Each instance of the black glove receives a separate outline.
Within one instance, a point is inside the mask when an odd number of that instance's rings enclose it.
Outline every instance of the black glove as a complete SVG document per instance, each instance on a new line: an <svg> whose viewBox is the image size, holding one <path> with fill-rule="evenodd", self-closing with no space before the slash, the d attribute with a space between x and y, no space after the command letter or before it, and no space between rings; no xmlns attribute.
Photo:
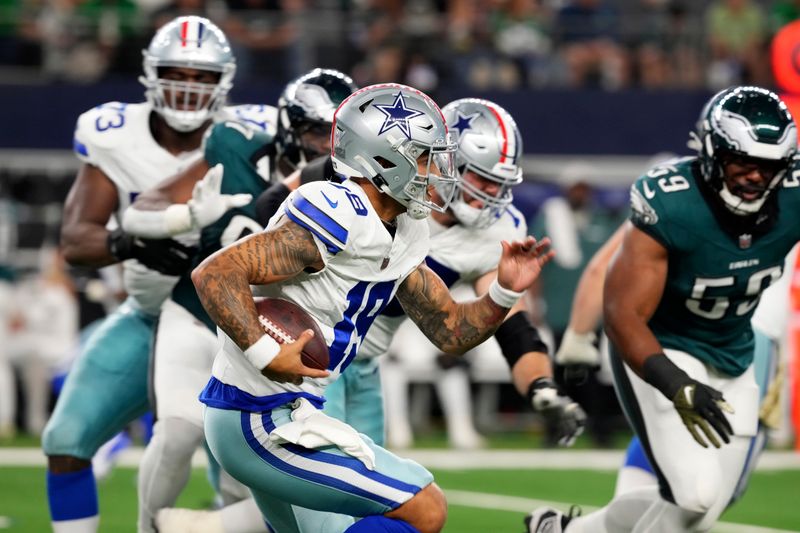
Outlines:
<svg viewBox="0 0 800 533"><path fill-rule="evenodd" d="M581 407L568 396L564 394L550 378L541 377L534 381L528 389L528 397L534 410L544 416L546 420L555 426L559 445L566 446L571 446L579 435L583 432L586 422L586 415Z"/></svg>
<svg viewBox="0 0 800 533"><path fill-rule="evenodd" d="M186 246L172 239L145 239L129 234L118 228L108 234L108 247L111 255L119 261L130 259L136 259L146 267L167 275L177 276L186 272L192 265L192 260L197 250L193 247Z"/></svg>
<svg viewBox="0 0 800 533"><path fill-rule="evenodd" d="M646 381L661 391L674 405L684 424L695 440L702 446L707 448L708 444L698 430L698 427L713 446L720 448L721 444L712 431L711 427L728 444L733 431L729 422L723 412L733 413L733 408L725 401L721 392L690 377L663 354L655 354L646 359L643 366L643 376Z"/></svg>

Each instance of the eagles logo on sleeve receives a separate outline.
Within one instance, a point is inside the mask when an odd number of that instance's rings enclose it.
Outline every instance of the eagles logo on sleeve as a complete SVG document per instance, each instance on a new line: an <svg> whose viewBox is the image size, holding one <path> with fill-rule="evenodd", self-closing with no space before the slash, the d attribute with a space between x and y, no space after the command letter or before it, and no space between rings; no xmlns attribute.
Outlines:
<svg viewBox="0 0 800 533"><path fill-rule="evenodd" d="M630 201L632 212L632 217L637 222L648 225L655 225L658 221L658 215L642 193L638 190L634 183L631 187Z"/></svg>

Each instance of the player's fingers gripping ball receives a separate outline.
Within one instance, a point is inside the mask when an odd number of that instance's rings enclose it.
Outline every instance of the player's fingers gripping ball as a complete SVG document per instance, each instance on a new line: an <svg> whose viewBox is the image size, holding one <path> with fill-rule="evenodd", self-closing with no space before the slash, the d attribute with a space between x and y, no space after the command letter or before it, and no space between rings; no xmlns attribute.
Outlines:
<svg viewBox="0 0 800 533"><path fill-rule="evenodd" d="M293 302L278 298L256 298L255 302L260 321L266 333L280 344L287 344L298 342L302 343L301 354L301 360L304 365L310 368L321 370L327 369L330 361L328 349L324 336L315 320L304 310Z"/></svg>

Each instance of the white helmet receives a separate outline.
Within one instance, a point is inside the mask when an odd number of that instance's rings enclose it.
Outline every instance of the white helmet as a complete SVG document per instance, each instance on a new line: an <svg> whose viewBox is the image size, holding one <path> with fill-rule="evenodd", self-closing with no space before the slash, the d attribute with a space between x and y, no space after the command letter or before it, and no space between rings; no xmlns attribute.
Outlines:
<svg viewBox="0 0 800 533"><path fill-rule="evenodd" d="M450 208L460 223L466 226L484 228L489 226L500 217L513 200L511 188L522 181L521 157L522 153L522 141L518 127L509 113L495 103L475 98L467 98L454 101L443 108L443 113L452 132L457 136L458 148L456 159L458 178ZM498 184L498 190L493 196L463 178L466 171L473 171L481 177ZM465 194L483 203L481 208L471 206L465 199Z"/></svg>
<svg viewBox="0 0 800 533"><path fill-rule="evenodd" d="M206 18L195 16L181 16L169 22L159 29L143 53L144 58L143 65L144 75L138 79L146 86L146 96L156 110L173 129L184 132L196 130L209 120L224 103L227 94L231 88L236 65L229 43L223 32L213 23ZM211 71L220 74L219 82L212 84L159 79L159 69L166 67L179 67ZM194 96L194 108L188 108ZM176 100L179 94L183 96L181 103Z"/></svg>
<svg viewBox="0 0 800 533"><path fill-rule="evenodd" d="M344 100L335 113L332 131L331 150L334 171L349 176L366 177L381 191L407 207L407 213L414 219L426 218L432 209L441 212L446 211L450 198L442 198L442 203L438 204L429 198L428 187L433 184L439 188L442 183L455 183L454 154L457 146L451 139L441 111L431 98L416 89L400 84L379 84L360 89ZM417 160L425 152L429 154L427 171L419 174Z"/></svg>

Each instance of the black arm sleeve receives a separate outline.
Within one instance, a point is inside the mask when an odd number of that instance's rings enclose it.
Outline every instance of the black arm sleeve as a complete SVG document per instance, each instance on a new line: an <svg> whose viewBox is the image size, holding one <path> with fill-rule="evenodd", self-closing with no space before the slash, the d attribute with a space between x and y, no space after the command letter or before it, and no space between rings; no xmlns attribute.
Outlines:
<svg viewBox="0 0 800 533"><path fill-rule="evenodd" d="M257 199L255 207L256 213L256 220L261 226L266 226L270 218L275 214L282 203L289 195L291 191L282 183L275 183L262 192Z"/></svg>
<svg viewBox="0 0 800 533"><path fill-rule="evenodd" d="M263 192L259 196L256 201L256 219L259 224L265 227L271 217L275 214L284 200L288 197L291 192L289 188L282 183L274 183ZM300 185L316 181L322 181L331 178L334 174L332 163L330 156L315 159L306 165L300 172Z"/></svg>
<svg viewBox="0 0 800 533"><path fill-rule="evenodd" d="M300 170L300 185L317 181L329 180L334 174L332 162L330 155L324 157L320 157L310 162Z"/></svg>
<svg viewBox="0 0 800 533"><path fill-rule="evenodd" d="M521 311L506 319L497 329L494 336L501 348L502 354L507 361L510 369L525 354L531 352L548 353L547 347L541 339L536 328L525 311Z"/></svg>

